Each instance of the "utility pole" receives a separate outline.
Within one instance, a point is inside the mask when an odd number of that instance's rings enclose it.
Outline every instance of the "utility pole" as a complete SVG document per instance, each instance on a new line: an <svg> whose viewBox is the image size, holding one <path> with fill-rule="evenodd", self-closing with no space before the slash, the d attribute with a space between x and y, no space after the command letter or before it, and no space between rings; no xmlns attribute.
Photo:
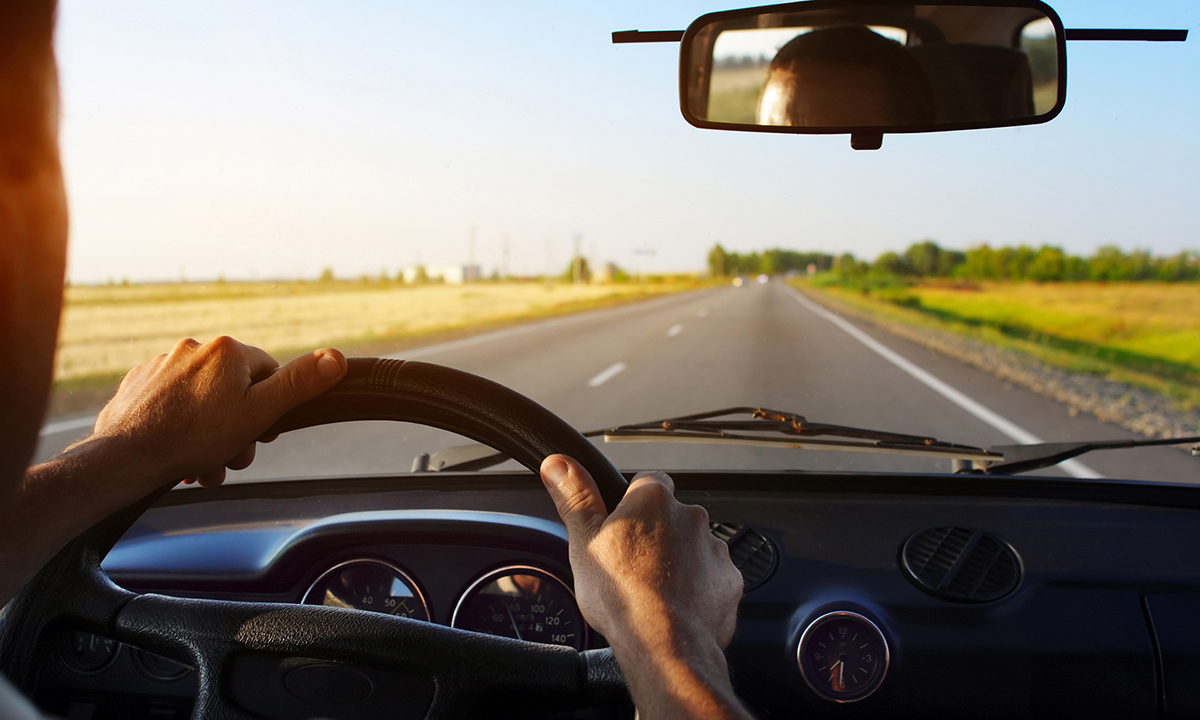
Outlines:
<svg viewBox="0 0 1200 720"><path fill-rule="evenodd" d="M574 246L574 252L572 264L573 276L573 280L574 284L580 284L582 281L582 257L581 253L582 235L578 232L573 236Z"/></svg>
<svg viewBox="0 0 1200 720"><path fill-rule="evenodd" d="M501 280L505 280L509 277L510 245L508 232L504 232L503 236L502 261Z"/></svg>
<svg viewBox="0 0 1200 720"><path fill-rule="evenodd" d="M546 260L544 279L546 284L549 285L552 281L552 240L548 237L546 240L546 249L545 262Z"/></svg>
<svg viewBox="0 0 1200 720"><path fill-rule="evenodd" d="M469 239L469 245L468 262L466 270L464 273L464 282L470 283L474 281L475 269L476 228L473 224L470 228Z"/></svg>

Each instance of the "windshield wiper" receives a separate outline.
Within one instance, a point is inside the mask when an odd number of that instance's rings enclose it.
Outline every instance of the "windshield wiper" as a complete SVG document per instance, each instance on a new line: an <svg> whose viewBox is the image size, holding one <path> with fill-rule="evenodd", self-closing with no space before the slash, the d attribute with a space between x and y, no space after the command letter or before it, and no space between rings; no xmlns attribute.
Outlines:
<svg viewBox="0 0 1200 720"><path fill-rule="evenodd" d="M1004 460L1003 456L976 447L943 442L930 437L811 422L797 414L752 407L735 407L725 409L585 432L584 437L603 437L606 442L673 442L869 452L940 457L966 461L997 462ZM509 457L486 446L476 444L447 448L432 455L419 455L414 462L412 471L467 471L484 469L506 461ZM728 416L748 416L750 419L733 419ZM851 440L817 439L812 438L847 438Z"/></svg>
<svg viewBox="0 0 1200 720"><path fill-rule="evenodd" d="M1023 445L1006 445L989 447L988 451L992 453L1002 455L1004 459L1002 463L976 468L965 472L988 474L1004 474L1011 475L1051 466L1095 450L1114 449L1168 445L1183 445L1200 442L1200 435L1180 438L1166 438L1142 440L1118 440L1075 442L1058 442ZM1191 447L1191 455L1200 457L1200 445Z"/></svg>
<svg viewBox="0 0 1200 720"><path fill-rule="evenodd" d="M1162 439L1067 442L993 446L987 449L938 441L929 437L810 422L801 415L753 407L735 407L726 409L584 432L584 437L603 437L606 442L680 442L885 453L943 457L955 460L955 472L963 474L1011 475L1051 466L1095 450L1200 443L1200 436ZM432 455L422 454L414 460L412 471L469 471L482 470L506 462L510 457L485 445L472 444L446 448ZM1200 456L1200 444L1191 449L1193 456ZM749 415L749 419L733 419L728 416ZM851 439L847 440L814 439L823 437Z"/></svg>

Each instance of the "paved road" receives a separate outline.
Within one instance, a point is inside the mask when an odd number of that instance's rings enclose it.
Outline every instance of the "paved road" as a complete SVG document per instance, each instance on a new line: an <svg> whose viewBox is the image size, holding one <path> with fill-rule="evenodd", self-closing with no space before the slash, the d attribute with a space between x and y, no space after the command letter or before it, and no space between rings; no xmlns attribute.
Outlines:
<svg viewBox="0 0 1200 720"><path fill-rule="evenodd" d="M800 413L811 420L933 436L943 440L981 446L1037 441L1133 437L1131 433L1088 417L1069 417L1066 407L872 327L834 318L783 283L691 292L640 304L531 324L404 353L404 357L448 365L488 377L527 394L579 428L589 429L739 405L759 406ZM393 423L354 423L295 432L261 448L254 467L233 475L233 480L408 471L414 455L465 442L441 431ZM608 444L603 449L621 468L747 468L860 471L949 471L949 461L871 454L669 444ZM1200 462L1173 447L1095 453L1045 474L1200 482ZM71 419L56 420L45 435L38 455L44 458L87 432L85 417L72 426Z"/></svg>

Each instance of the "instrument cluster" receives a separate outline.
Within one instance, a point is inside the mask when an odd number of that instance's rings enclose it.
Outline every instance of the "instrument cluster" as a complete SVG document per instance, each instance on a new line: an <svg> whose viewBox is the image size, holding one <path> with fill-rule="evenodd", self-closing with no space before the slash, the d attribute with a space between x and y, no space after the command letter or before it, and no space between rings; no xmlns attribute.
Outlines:
<svg viewBox="0 0 1200 720"><path fill-rule="evenodd" d="M541 643L560 645L583 651L587 646L588 630L571 589L563 579L544 569L530 565L512 564L490 569L474 578L455 602L450 621L452 627L485 634ZM338 563L319 575L304 595L302 603L378 612L431 622L435 616L426 593L413 575L393 563L375 558L357 558Z"/></svg>

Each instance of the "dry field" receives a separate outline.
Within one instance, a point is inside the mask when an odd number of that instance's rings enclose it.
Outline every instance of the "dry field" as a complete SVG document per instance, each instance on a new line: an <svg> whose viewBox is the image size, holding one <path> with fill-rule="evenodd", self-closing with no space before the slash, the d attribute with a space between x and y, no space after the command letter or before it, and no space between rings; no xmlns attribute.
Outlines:
<svg viewBox="0 0 1200 720"><path fill-rule="evenodd" d="M341 283L229 283L68 288L56 364L56 382L112 377L169 350L180 338L190 337L202 342L226 334L282 357L322 346L352 346L522 320L609 305L694 287L689 283L588 285L525 283L483 283L467 286L428 285L423 286Z"/></svg>

